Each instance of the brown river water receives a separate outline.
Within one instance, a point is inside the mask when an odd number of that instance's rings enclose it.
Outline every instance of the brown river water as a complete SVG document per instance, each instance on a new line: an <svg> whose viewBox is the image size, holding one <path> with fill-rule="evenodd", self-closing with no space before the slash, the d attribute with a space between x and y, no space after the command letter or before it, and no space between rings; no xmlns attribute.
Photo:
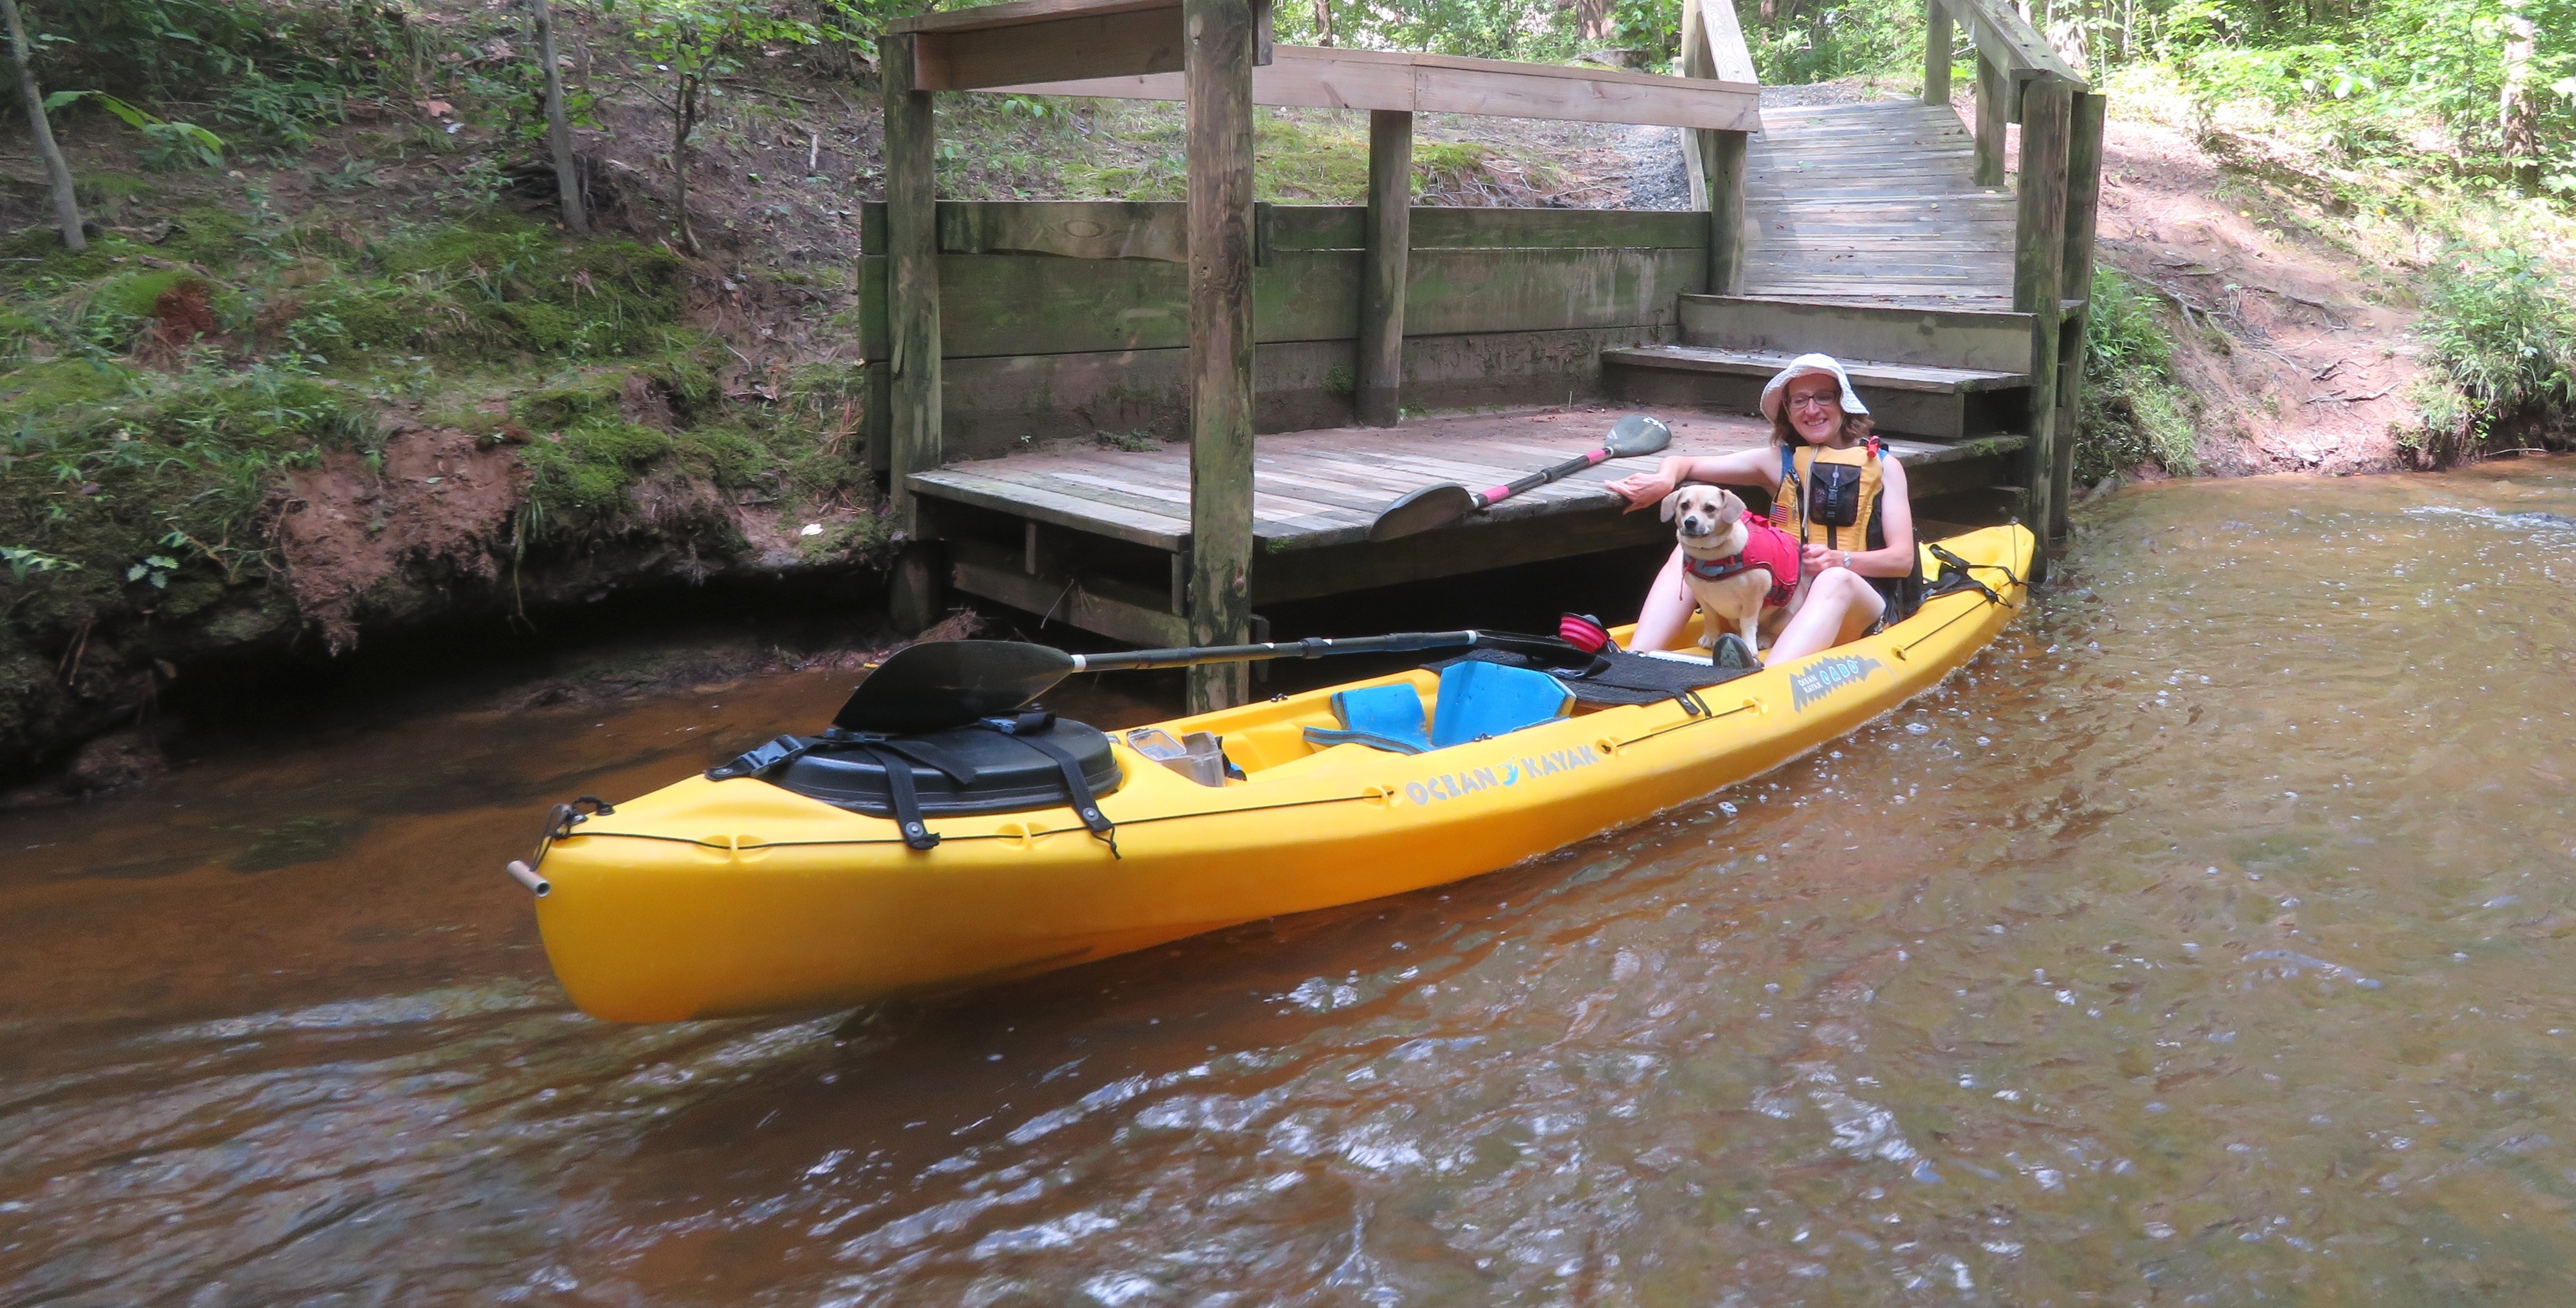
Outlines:
<svg viewBox="0 0 2576 1308"><path fill-rule="evenodd" d="M822 722L851 678L803 673L614 708L422 717L203 762L139 793L0 821L0 1304L1584 1304L2567 1303L2576 1248L2576 945L2575 524L2576 506L2576 461L2431 477L2178 483L2126 492L2091 512L2055 587L1963 675L1827 751L1624 832L1446 889L1247 927L954 1000L804 1018L619 1028L580 1017L551 982L524 894L500 875L556 798L647 790L773 732ZM1109 723L1144 711L1096 693L1077 707Z"/></svg>

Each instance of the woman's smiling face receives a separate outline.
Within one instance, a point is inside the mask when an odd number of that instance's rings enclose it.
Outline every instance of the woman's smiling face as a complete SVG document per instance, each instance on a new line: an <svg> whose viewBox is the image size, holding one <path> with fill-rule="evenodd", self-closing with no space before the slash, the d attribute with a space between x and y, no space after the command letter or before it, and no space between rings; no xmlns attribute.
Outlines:
<svg viewBox="0 0 2576 1308"><path fill-rule="evenodd" d="M1785 389L1785 407L1793 427L1802 438L1812 443L1822 444L1831 442L1840 432L1844 416L1839 404L1840 386L1834 377L1822 374L1807 374L1792 379Z"/></svg>

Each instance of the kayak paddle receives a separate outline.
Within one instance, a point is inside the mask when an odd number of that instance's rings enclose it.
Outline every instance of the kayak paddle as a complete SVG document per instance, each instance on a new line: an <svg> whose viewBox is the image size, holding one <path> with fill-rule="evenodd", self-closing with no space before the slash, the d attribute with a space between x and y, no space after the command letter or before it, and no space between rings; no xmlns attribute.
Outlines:
<svg viewBox="0 0 2576 1308"><path fill-rule="evenodd" d="M924 642L894 652L856 687L831 724L843 730L882 733L920 732L964 725L979 718L1014 712L1075 672L1133 670L1343 654L1465 648L1502 650L1569 667L1587 666L1594 656L1554 637L1469 630L1350 638L1322 638L1237 645L1076 654L1029 643L975 640Z"/></svg>
<svg viewBox="0 0 2576 1308"><path fill-rule="evenodd" d="M1619 419L1601 448L1480 493L1455 484L1434 485L1408 493L1383 509L1370 527L1367 538L1371 543L1391 540L1445 526L1511 496L1524 493L1611 459L1656 453L1667 447L1672 437L1668 426L1650 416L1632 414Z"/></svg>

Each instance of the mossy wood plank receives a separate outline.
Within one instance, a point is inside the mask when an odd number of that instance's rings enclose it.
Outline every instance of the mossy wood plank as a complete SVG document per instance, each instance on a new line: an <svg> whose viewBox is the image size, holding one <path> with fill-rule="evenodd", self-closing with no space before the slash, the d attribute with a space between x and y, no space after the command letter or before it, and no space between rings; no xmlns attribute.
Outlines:
<svg viewBox="0 0 2576 1308"><path fill-rule="evenodd" d="M1185 205L1171 202L1066 201L941 201L938 206L942 253L1051 253L1080 258L1186 258ZM1474 208L1412 205L1411 248L1696 248L1703 236L1700 220L1688 212ZM1365 206L1281 204L1272 206L1273 250L1358 250L1364 243ZM861 249L870 256L884 252L884 203L871 201L861 205Z"/></svg>
<svg viewBox="0 0 2576 1308"><path fill-rule="evenodd" d="M1185 266L1154 261L1069 259L1040 255L943 256L940 261L942 351L946 359L1177 348L1188 344ZM1637 327L1660 330L1675 321L1675 296L1700 284L1707 254L1699 249L1416 249L1410 253L1405 320L1407 337ZM1256 339L1261 342L1352 340L1357 327L1359 252L1280 252L1254 275ZM861 342L865 358L886 358L882 260L861 261Z"/></svg>
<svg viewBox="0 0 2576 1308"><path fill-rule="evenodd" d="M1036 442L1113 433L1145 433L1167 440L1182 440L1186 392L1181 348L949 359L945 370L944 446L951 461L988 459L1031 449ZM1669 330L1635 327L1407 338L1404 389L1413 413L1563 403L1600 392L1602 349L1670 339ZM1326 429L1351 424L1352 345L1345 341L1266 343L1257 349L1256 424L1261 431Z"/></svg>

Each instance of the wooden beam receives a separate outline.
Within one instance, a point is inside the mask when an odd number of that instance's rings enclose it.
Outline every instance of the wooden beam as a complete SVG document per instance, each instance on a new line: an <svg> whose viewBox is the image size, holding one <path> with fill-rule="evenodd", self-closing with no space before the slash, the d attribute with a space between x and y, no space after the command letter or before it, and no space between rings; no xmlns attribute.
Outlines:
<svg viewBox="0 0 2576 1308"><path fill-rule="evenodd" d="M1190 231L1190 311L1191 567L1188 620L1193 643L1239 643L1249 640L1252 618L1249 577L1253 539L1253 183L1254 179L1253 58L1258 24L1254 0L1185 0L1187 190ZM1188 711L1201 712L1242 703L1250 692L1243 664L1191 668L1187 680Z"/></svg>
<svg viewBox="0 0 2576 1308"><path fill-rule="evenodd" d="M886 224L889 265L887 304L891 383L888 426L889 490L899 529L913 535L920 527L907 477L937 467L941 461L941 339L935 195L935 123L932 94L911 88L916 36L891 33L879 48L883 81L887 194Z"/></svg>
<svg viewBox="0 0 2576 1308"><path fill-rule="evenodd" d="M1075 76L1177 72L1181 63L1181 34L1176 5L1168 8L1141 9L1002 28L920 33L914 87L925 91L977 89Z"/></svg>
<svg viewBox="0 0 2576 1308"><path fill-rule="evenodd" d="M962 30L992 30L1054 22L1084 17L1102 17L1142 11L1162 11L1171 14L1177 31L1182 0L1014 0L1010 2L946 11L926 11L895 19L885 29L890 33L951 33Z"/></svg>
<svg viewBox="0 0 2576 1308"><path fill-rule="evenodd" d="M1255 103L1309 107L1447 113L1751 131L1759 129L1759 86L1744 83L1396 52L1281 46L1275 48L1273 63L1254 72ZM1175 101L1184 99L1183 78L1167 74L1036 80L991 89L1013 93Z"/></svg>
<svg viewBox="0 0 2576 1308"><path fill-rule="evenodd" d="M1951 15L1968 26L1981 55L1997 64L2011 82L2026 82L2035 77L2053 78L2081 91L2086 85L2082 76L2062 58L2008 0L1945 0Z"/></svg>
<svg viewBox="0 0 2576 1308"><path fill-rule="evenodd" d="M1926 0L1926 45L1924 79L1922 98L1926 104L1945 106L1949 105L1954 58L1954 23L1941 0Z"/></svg>
<svg viewBox="0 0 2576 1308"><path fill-rule="evenodd" d="M1976 62L1975 145L1973 180L1979 186L1998 187L2004 184L2007 124L2011 121L2011 87L2001 68L1980 49Z"/></svg>
<svg viewBox="0 0 2576 1308"><path fill-rule="evenodd" d="M2052 78L2034 81L2025 91L2015 272L2015 309L2033 316L2034 330L2029 442L2025 449L2024 478L2028 501L2026 521L2040 538L2041 551L2035 565L2043 568L2060 514L2055 495L2061 481L2057 427L2063 344L2061 290L2064 269L2072 87Z"/></svg>
<svg viewBox="0 0 2576 1308"><path fill-rule="evenodd" d="M1369 218L1361 281L1355 405L1357 419L1362 425L1392 427L1401 416L1405 302L1409 282L1411 155L1413 114L1401 111L1370 111L1369 181Z"/></svg>

